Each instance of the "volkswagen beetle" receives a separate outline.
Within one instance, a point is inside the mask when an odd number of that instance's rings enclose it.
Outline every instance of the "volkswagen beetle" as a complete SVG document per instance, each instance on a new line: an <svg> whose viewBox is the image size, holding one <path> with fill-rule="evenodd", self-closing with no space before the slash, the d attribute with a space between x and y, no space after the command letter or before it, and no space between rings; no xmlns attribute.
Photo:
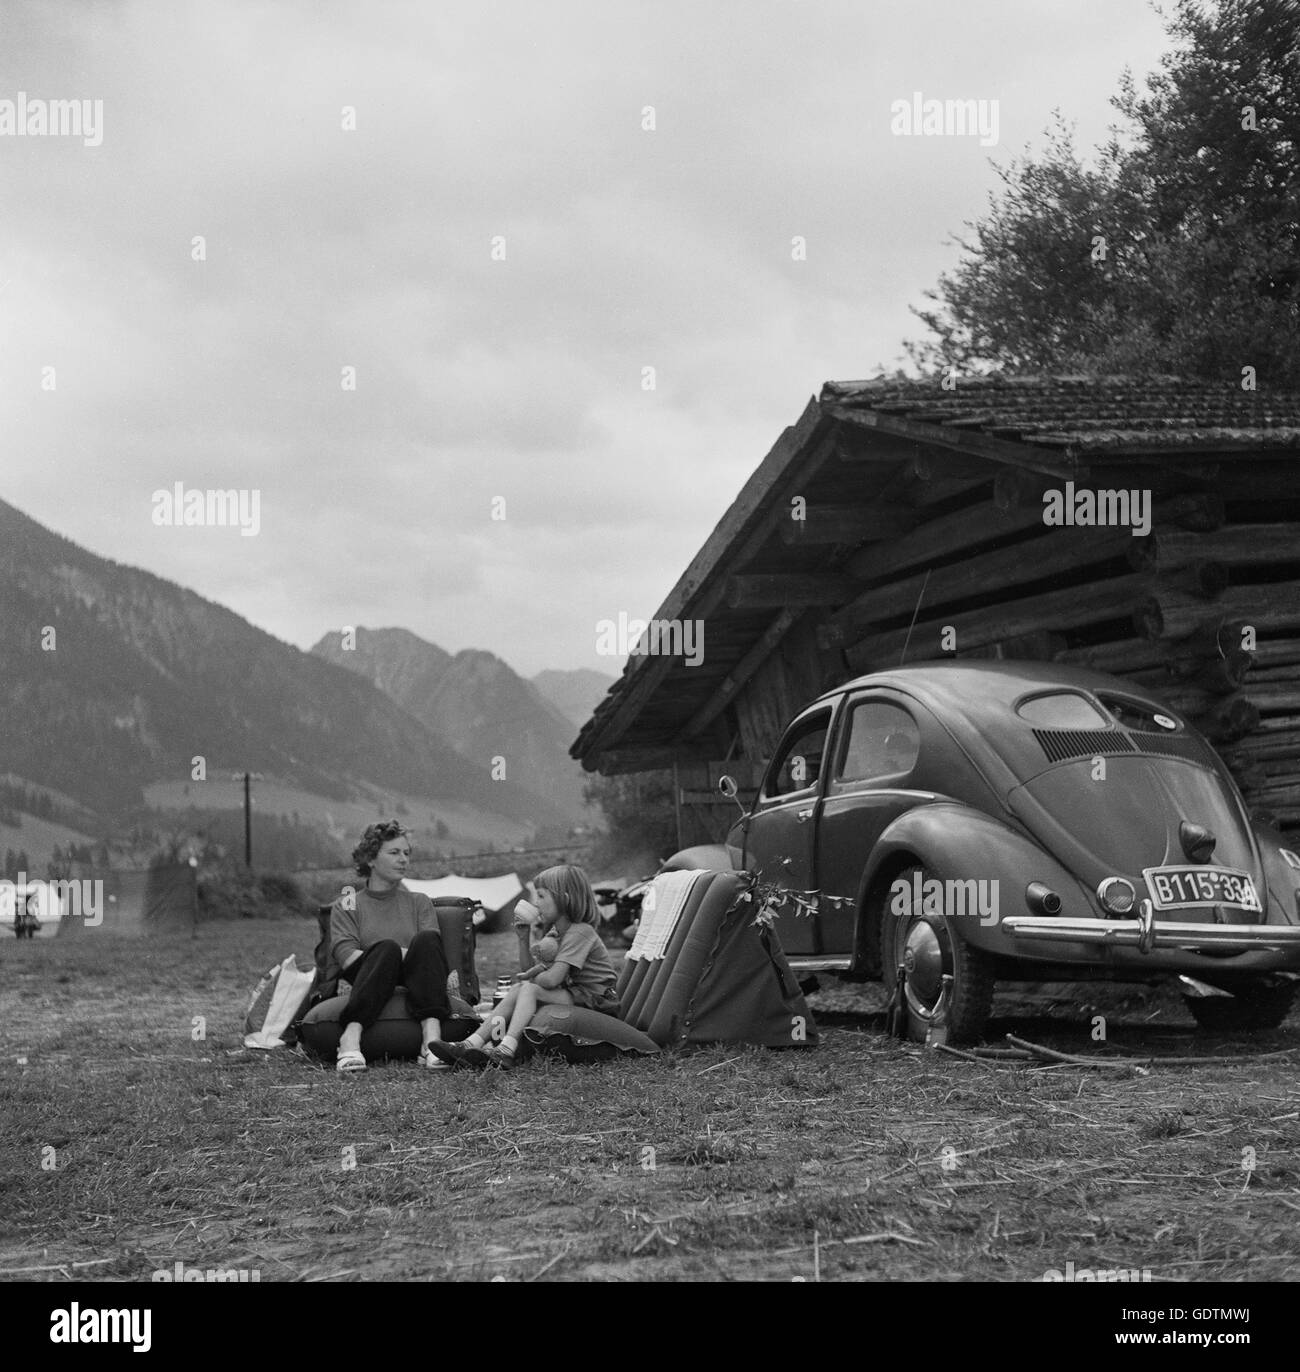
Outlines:
<svg viewBox="0 0 1300 1372"><path fill-rule="evenodd" d="M1223 1029L1276 1027L1288 1014L1300 972L1300 859L1278 832L1252 822L1233 779L1210 745L1178 713L1138 686L1104 674L1052 664L947 660L872 674L837 687L800 712L784 733L750 809L712 853L713 862L753 871L786 907L777 927L793 968L881 979L896 989L911 1037L921 1038L940 1021L955 1042L980 1037L998 980L1178 980L1199 1025ZM697 848L682 857L704 866Z"/></svg>

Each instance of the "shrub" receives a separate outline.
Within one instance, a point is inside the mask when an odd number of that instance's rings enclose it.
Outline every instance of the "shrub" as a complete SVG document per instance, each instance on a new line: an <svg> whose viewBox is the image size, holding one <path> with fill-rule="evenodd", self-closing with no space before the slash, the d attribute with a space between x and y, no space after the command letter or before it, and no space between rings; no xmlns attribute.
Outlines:
<svg viewBox="0 0 1300 1372"><path fill-rule="evenodd" d="M304 895L296 880L287 874L279 873L265 873L258 878L258 885L261 894L266 903L283 907L287 913L299 913L305 906Z"/></svg>
<svg viewBox="0 0 1300 1372"><path fill-rule="evenodd" d="M199 915L200 919L246 918L262 918L304 914L307 910L307 903L297 883L288 875L277 873L256 874L237 864L226 863L200 873L197 884Z"/></svg>

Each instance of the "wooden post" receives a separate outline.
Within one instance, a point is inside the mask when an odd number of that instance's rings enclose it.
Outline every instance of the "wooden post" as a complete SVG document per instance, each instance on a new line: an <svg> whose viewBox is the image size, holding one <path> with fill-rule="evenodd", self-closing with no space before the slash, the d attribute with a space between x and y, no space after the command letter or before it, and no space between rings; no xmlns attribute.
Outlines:
<svg viewBox="0 0 1300 1372"><path fill-rule="evenodd" d="M678 761L674 757L673 766L673 781L676 845L679 851L684 847L681 794L679 767Z"/></svg>

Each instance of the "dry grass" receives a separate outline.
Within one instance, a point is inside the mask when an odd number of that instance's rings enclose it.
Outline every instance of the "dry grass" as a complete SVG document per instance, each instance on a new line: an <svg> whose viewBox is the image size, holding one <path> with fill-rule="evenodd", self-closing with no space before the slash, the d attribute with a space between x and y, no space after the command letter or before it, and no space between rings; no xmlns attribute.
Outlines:
<svg viewBox="0 0 1300 1372"><path fill-rule="evenodd" d="M0 945L0 1095L7 1124L0 1163L0 1268L9 1279L140 1279L171 1264L255 1268L270 1279L773 1279L822 1278L1032 1280L1063 1266L1151 1269L1153 1280L1274 1280L1300 1277L1299 1024L1252 1040L1196 1036L1178 1002L1140 993L1088 989L1086 1015L1077 996L1003 999L990 1042L1009 1032L1074 1053L1241 1053L1241 1063L1152 1069L1148 1076L943 1058L886 1041L871 1001L840 985L815 997L824 1043L809 1052L724 1049L578 1068L541 1058L508 1075L433 1074L399 1063L344 1079L291 1053L252 1053L240 1047L242 1002L264 967L312 945L311 921L220 923L146 944L100 938ZM512 935L484 939L479 966L486 986L510 962ZM1089 1014L1108 1014L1109 1043L1090 1042ZM194 1016L205 1018L206 1038L192 1038ZM55 1171L41 1168L44 1148L54 1148Z"/></svg>

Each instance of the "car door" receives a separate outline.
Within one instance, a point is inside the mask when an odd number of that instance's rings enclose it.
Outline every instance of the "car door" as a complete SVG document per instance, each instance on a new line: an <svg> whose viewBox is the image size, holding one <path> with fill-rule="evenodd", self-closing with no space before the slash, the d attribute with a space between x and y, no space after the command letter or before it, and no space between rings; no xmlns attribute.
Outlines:
<svg viewBox="0 0 1300 1372"><path fill-rule="evenodd" d="M934 794L913 789L912 776L919 756L921 735L917 718L904 700L876 690L849 698L842 711L834 757L828 771L818 823L816 871L823 898L818 927L823 942L817 951L827 956L848 955L854 951L858 888L878 837L896 817ZM839 897L843 903L829 901L824 897Z"/></svg>
<svg viewBox="0 0 1300 1372"><path fill-rule="evenodd" d="M760 879L800 893L815 891L816 830L820 793L836 702L815 706L796 719L786 731L767 771L745 836L745 867L760 874ZM790 954L802 954L817 951L816 920L796 913L792 903L780 911L778 928L782 947Z"/></svg>

